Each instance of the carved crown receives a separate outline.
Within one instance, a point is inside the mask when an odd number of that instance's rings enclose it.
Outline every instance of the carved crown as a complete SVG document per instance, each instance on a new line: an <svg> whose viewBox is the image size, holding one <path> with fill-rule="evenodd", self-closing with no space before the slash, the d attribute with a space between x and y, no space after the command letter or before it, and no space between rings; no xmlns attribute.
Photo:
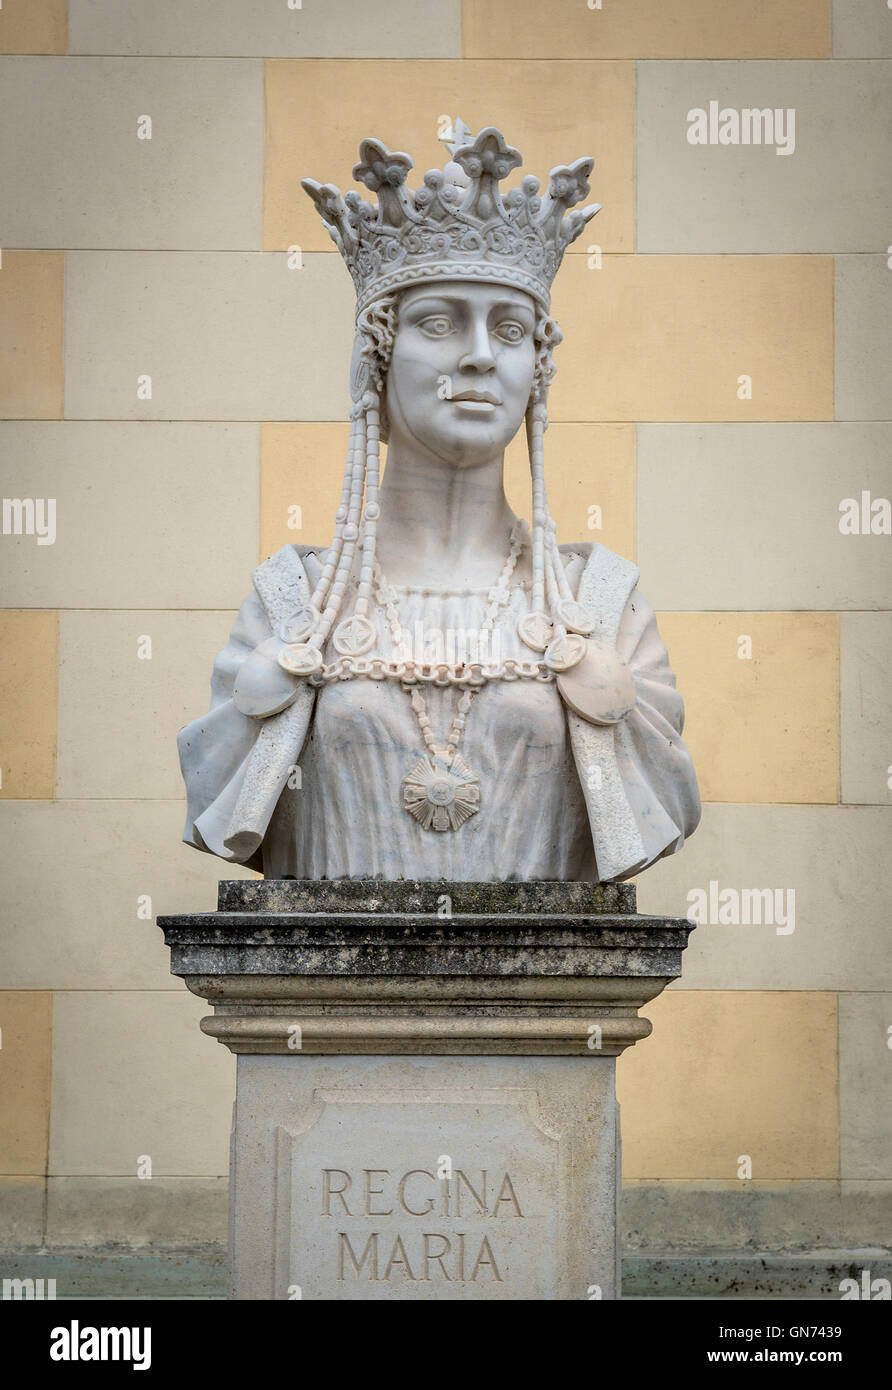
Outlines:
<svg viewBox="0 0 892 1390"><path fill-rule="evenodd" d="M523 162L519 151L508 145L500 131L488 126L475 137L457 121L457 140L450 147L454 159L442 169L428 170L419 189L410 191L406 181L414 162L406 153L389 151L379 139L363 139L353 177L377 195L377 207L352 190L343 196L337 186L306 179L301 181L350 270L357 291L357 315L377 299L400 288L432 280L496 281L528 292L548 309L551 285L566 250L601 207L597 203L569 212L588 195L594 160L586 157L551 170L547 193L539 196L539 179L527 174L519 186L502 195L498 184Z"/></svg>

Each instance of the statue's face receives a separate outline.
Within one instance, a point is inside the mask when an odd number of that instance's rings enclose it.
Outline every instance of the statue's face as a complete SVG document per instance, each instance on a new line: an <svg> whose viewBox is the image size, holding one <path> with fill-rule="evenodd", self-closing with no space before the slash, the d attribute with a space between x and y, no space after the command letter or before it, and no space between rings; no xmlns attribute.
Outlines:
<svg viewBox="0 0 892 1390"><path fill-rule="evenodd" d="M451 464L467 468L482 464L500 454L523 422L533 382L536 352L534 333L538 313L536 303L525 293L494 284L468 284L446 281L405 291L398 304L398 326L385 387L391 449L401 440Z"/></svg>

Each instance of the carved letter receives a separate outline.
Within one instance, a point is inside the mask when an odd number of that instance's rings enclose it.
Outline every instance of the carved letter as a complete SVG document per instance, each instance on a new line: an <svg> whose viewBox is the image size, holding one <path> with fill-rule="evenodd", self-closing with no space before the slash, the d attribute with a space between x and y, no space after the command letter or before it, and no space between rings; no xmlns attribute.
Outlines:
<svg viewBox="0 0 892 1390"><path fill-rule="evenodd" d="M348 1215L352 1215L343 1194L351 1187L352 1179L347 1171L334 1169L324 1169L323 1174L323 1196L322 1215L331 1215L330 1202L332 1196L339 1196L342 1202L344 1210ZM338 1187L331 1187L331 1178L332 1174L338 1174L346 1179L345 1185Z"/></svg>
<svg viewBox="0 0 892 1390"><path fill-rule="evenodd" d="M434 1199L429 1197L426 1205L422 1210L417 1210L409 1206L406 1197L406 1186L409 1179L414 1175L419 1174L429 1177L433 1183L437 1180L429 1170L409 1170L400 1180L398 1187L398 1201L403 1210L408 1214L414 1216L420 1216L428 1214L434 1206Z"/></svg>
<svg viewBox="0 0 892 1390"><path fill-rule="evenodd" d="M416 1277L411 1270L401 1237L397 1236L383 1276L385 1281L390 1279L391 1272L395 1265L403 1265L408 1279L414 1281Z"/></svg>
<svg viewBox="0 0 892 1390"><path fill-rule="evenodd" d="M427 1234L423 1235L424 1245L424 1273L422 1277L424 1281L430 1281L429 1266L429 1261L434 1260L440 1264L441 1271L446 1281L451 1281L451 1277L443 1264L443 1259L445 1255L451 1252L451 1244L445 1235L438 1233ZM443 1249L438 1253L434 1253L430 1246L431 1241L443 1241Z"/></svg>
<svg viewBox="0 0 892 1390"><path fill-rule="evenodd" d="M487 1237L484 1237L470 1279L471 1283L476 1280L478 1269L486 1266L491 1267L495 1282L503 1282L497 1267L496 1262ZM484 1259L484 1252L489 1257Z"/></svg>
<svg viewBox="0 0 892 1390"><path fill-rule="evenodd" d="M389 1176L389 1170L374 1170L364 1169L365 1179L365 1216L388 1216L392 1214L392 1207L385 1211L373 1210L370 1204L371 1198L377 1195L383 1195L383 1189L373 1188L371 1179L375 1176Z"/></svg>
<svg viewBox="0 0 892 1390"><path fill-rule="evenodd" d="M494 1204L493 1215L497 1217L500 1213L498 1211L499 1204L503 1201L513 1204L515 1210L515 1214L519 1217L523 1217L510 1176L506 1170L499 1193Z"/></svg>
<svg viewBox="0 0 892 1390"><path fill-rule="evenodd" d="M338 1232L338 1281L344 1281L344 1253L346 1248L353 1266L354 1277L358 1278L367 1257L369 1258L369 1276L372 1281L378 1281L378 1232L373 1233L369 1236L361 1256L358 1262L348 1236L345 1232Z"/></svg>
<svg viewBox="0 0 892 1390"><path fill-rule="evenodd" d="M483 1199L472 1186L462 1170L455 1170L456 1182L456 1208L455 1215L461 1217L462 1213L461 1206L461 1183L465 1184L477 1204L480 1215L485 1216L489 1215L486 1199L486 1188L487 1170L481 1170Z"/></svg>

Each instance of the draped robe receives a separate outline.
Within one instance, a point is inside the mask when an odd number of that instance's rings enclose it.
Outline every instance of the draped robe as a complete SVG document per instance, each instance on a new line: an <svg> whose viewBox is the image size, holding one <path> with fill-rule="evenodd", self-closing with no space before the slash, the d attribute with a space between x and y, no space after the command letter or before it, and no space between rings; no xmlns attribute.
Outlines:
<svg viewBox="0 0 892 1390"><path fill-rule="evenodd" d="M233 702L233 686L243 661L309 598L321 563L313 547L287 545L254 571L254 589L242 606L228 642L213 667L210 711L181 730L177 743L187 792L186 844L276 877L381 877L480 879L572 877L605 881L625 879L661 857L678 851L699 822L700 802L692 761L681 736L685 711L651 607L637 590L638 567L598 544L561 545L566 572L578 574L575 595L595 624L594 640L613 647L631 671L637 696L635 707L617 725L591 725L560 702L562 752L554 733L554 705L541 711L552 732L544 739L522 725L525 706L542 697L519 681L512 692L518 736L526 740L523 758L510 758L512 722L497 705L502 681L485 687L489 723L478 726L478 752L485 763L495 750L480 742L488 726L501 741L489 786L501 813L487 824L487 781L481 778L481 811L456 831L423 831L386 789L409 770L403 747L425 752L409 701L397 682L350 681L350 686L388 686L387 691L368 691L370 754L364 761L359 746L365 737L361 724L342 725L344 756L337 758L315 738L321 728L332 729L327 691L299 681L293 704L266 719L243 714ZM438 703L442 735L450 724L446 704L453 691L428 692ZM473 700L462 754L467 751L484 694ZM309 785L292 788L295 770L306 760L312 773ZM530 770L536 750L550 750L537 779ZM366 775L373 754L378 759L376 776Z"/></svg>

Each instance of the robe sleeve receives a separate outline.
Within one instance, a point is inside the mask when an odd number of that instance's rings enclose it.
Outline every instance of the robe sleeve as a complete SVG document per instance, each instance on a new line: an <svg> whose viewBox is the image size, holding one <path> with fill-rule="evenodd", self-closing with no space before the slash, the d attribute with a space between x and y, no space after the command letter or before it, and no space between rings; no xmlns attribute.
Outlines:
<svg viewBox="0 0 892 1390"><path fill-rule="evenodd" d="M177 736L180 764L187 791L187 815L183 840L198 849L263 872L262 840L291 768L297 761L304 741L314 698L312 688L302 684L293 705L269 719L256 719L239 711L232 700L233 685L241 666L259 644L274 634L263 603L256 590L243 603L227 643L215 661L211 683L210 711L185 727Z"/></svg>
<svg viewBox="0 0 892 1390"><path fill-rule="evenodd" d="M652 607L635 587L624 608L616 640L617 654L629 665L637 693L637 704L617 728L617 763L646 854L640 868L679 850L700 821L701 805L692 759L681 736L684 725L684 707Z"/></svg>

